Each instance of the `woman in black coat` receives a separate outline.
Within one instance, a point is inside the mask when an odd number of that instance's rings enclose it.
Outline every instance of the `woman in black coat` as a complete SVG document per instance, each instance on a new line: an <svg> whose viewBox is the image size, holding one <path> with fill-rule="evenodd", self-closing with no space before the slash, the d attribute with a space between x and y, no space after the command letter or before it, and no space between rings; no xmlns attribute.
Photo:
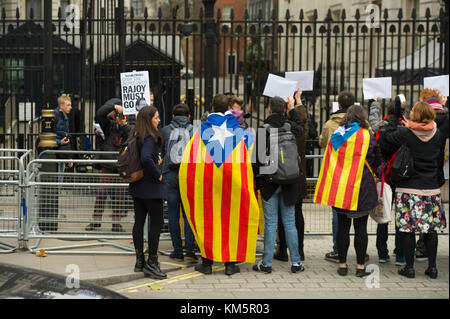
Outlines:
<svg viewBox="0 0 450 319"><path fill-rule="evenodd" d="M129 192L134 201L135 219L135 223L133 229L133 240L136 251L136 259L135 272L141 271L153 278L158 279L163 279L168 276L160 270L157 254L160 234L163 224L163 200L167 198L167 190L166 186L162 180L162 173L159 167L161 160L159 154L159 150L162 144L162 137L157 128L160 121L158 111L154 106L145 106L139 111L133 133L137 139L137 143L140 153L140 158L144 173L144 177L138 181L129 185ZM149 257L146 264L145 260L143 246L143 235L144 225L148 213L150 216L150 227L148 236L149 248Z"/></svg>
<svg viewBox="0 0 450 319"><path fill-rule="evenodd" d="M390 121L383 138L383 141L397 147L405 144L409 149L414 162L414 174L407 180L396 182L395 206L396 210L396 223L403 235L403 240L406 262L405 268L399 270L399 274L411 278L415 278L414 264L415 232L423 234L428 256L428 268L424 273L432 278L437 278L436 259L438 239L437 231L446 228L446 221L444 207L441 200L440 187L443 183L442 178L443 156L445 144L444 136L437 127L435 120L436 115L431 106L425 102L417 102L411 112L409 121L404 119L405 127L397 128L398 121ZM396 114L400 114L397 109Z"/></svg>

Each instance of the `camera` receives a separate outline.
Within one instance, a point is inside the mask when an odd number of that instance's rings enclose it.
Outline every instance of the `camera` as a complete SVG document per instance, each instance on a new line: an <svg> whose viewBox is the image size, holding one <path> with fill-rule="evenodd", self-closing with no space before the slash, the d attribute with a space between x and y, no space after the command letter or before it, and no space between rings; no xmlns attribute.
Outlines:
<svg viewBox="0 0 450 319"><path fill-rule="evenodd" d="M117 117L121 120L125 119L125 115L122 113L120 113L116 112L115 115Z"/></svg>

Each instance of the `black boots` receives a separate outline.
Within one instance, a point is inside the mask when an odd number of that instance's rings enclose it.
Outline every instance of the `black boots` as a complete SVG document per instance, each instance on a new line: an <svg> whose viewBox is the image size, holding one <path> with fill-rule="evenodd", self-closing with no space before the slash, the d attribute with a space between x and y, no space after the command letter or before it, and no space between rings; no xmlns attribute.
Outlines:
<svg viewBox="0 0 450 319"><path fill-rule="evenodd" d="M157 279L163 279L168 278L166 274L162 272L159 265L157 256L149 256L148 262L144 264L143 270L144 274L152 278Z"/></svg>
<svg viewBox="0 0 450 319"><path fill-rule="evenodd" d="M134 272L142 272L145 264L145 257L143 252L137 252L136 250L136 263L134 268Z"/></svg>

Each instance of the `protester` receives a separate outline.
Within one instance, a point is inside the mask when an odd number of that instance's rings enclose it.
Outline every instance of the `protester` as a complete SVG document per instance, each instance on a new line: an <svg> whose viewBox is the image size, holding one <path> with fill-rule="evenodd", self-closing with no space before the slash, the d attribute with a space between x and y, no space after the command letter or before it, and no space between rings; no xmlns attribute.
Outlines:
<svg viewBox="0 0 450 319"><path fill-rule="evenodd" d="M42 231L57 231L58 227L59 206L58 201L59 193L59 189L49 188L43 186L41 190L43 194L40 194L39 221L39 229ZM56 136L57 150L61 150L70 151L70 132L69 115L72 109L70 96L63 95L57 98L58 107L54 110L56 125ZM66 168L72 168L73 163L60 162L55 165L48 163L42 163L42 170L47 171L58 172L58 183L63 183L64 179L62 174ZM54 157L58 159L66 159L70 158L70 155L62 154L58 154ZM54 182L54 180L47 176L43 176L41 182ZM44 154L42 158L46 159L50 158L54 159L53 155Z"/></svg>
<svg viewBox="0 0 450 319"><path fill-rule="evenodd" d="M438 239L437 232L447 227L444 209L441 200L440 187L443 183L442 169L444 157L445 138L434 121L436 115L432 107L427 102L417 102L410 113L410 120L404 119L405 127L398 127L398 122L395 117L400 117L401 109L396 106L394 119L390 119L383 141L397 147L405 145L409 148L414 164L415 173L409 179L397 182L395 198L396 216L396 222L403 235L403 246L405 254L406 266L399 270L399 274L408 278L415 278L414 262L415 232L423 234L428 257L428 267L425 274L432 278L437 278L436 260Z"/></svg>
<svg viewBox="0 0 450 319"><path fill-rule="evenodd" d="M436 114L435 120L437 127L447 140L449 136L449 113L448 109L444 106L446 103L447 97L441 95L439 90L435 89L426 88L420 92L420 101L426 102L432 107ZM416 246L416 258L418 261L427 259L427 255L426 248L424 241L423 234L419 234L419 239Z"/></svg>
<svg viewBox="0 0 450 319"><path fill-rule="evenodd" d="M304 130L304 134L302 134L297 138L298 148L298 152L300 156L301 164L301 169L299 179L299 188L300 188L298 201L295 205L295 223L298 235L298 240L299 254L302 261L305 261L304 246L304 219L302 211L302 203L307 194L306 171L306 141L308 136L309 130L307 110L303 104L301 98L302 92L299 88L294 94L295 102L295 108L303 124ZM277 250L274 255L274 259L284 261L288 261L287 246L285 236L283 223L282 223L280 211L279 210L278 223L278 245Z"/></svg>
<svg viewBox="0 0 450 319"><path fill-rule="evenodd" d="M177 261L182 261L185 259L196 262L197 258L194 252L194 236L186 216L181 200L179 188L179 171L182 154L193 133L193 127L190 121L189 107L184 104L179 104L173 107L173 117L171 123L163 128L161 131L164 143L162 145L161 155L163 159L162 173L168 187L168 198L167 202L168 208L168 225L174 250L169 257ZM183 256L183 250L180 226L180 208L181 206L184 223L185 246L186 252Z"/></svg>
<svg viewBox="0 0 450 319"><path fill-rule="evenodd" d="M111 104L111 100L99 108L95 117L95 121L99 124L104 134L105 138L100 147L100 151L115 152L119 152L121 148L130 135L130 129L123 114L123 108L120 104ZM112 208L113 212L112 217L113 222L112 227L112 232L124 232L123 227L117 222L126 215L126 210L124 204L125 193L123 189L117 188L106 187L99 189L96 199L93 218L94 222L89 224L85 229L87 231L98 230L101 226L101 221L105 206L107 196L109 195L113 203ZM100 163L101 173L105 175L118 174L117 169L115 164L111 163ZM102 183L116 183L120 182L116 177L110 176L101 176L99 182ZM100 159L107 160L117 160L118 154L102 154ZM120 103L119 101L115 100L116 103Z"/></svg>
<svg viewBox="0 0 450 319"><path fill-rule="evenodd" d="M372 127L376 132L376 139L379 144L383 158L382 167L380 167L380 172L383 168L385 176L385 182L390 185L393 193L395 193L395 183L391 180L392 170L392 165L396 157L397 149L386 143L382 143L382 142L386 127L388 125L391 118L395 118L394 109L394 103L392 100L387 107L387 114L383 120L377 121L376 116L373 116L374 113L381 114L381 105L377 102L371 104L370 106L369 120ZM384 224L378 224L377 227L376 246L380 263L384 263L389 262L390 258L387 242L388 240L388 223ZM395 265L400 266L404 266L406 262L405 261L402 243L401 233L396 225L395 240L395 246L394 253L396 257ZM407 106L406 104L401 104L401 114L406 114ZM396 120L402 125L402 116Z"/></svg>
<svg viewBox="0 0 450 319"><path fill-rule="evenodd" d="M137 139L141 163L144 171L144 177L140 180L129 185L129 193L133 198L134 204L135 220L133 228L133 241L136 252L136 259L135 272L143 271L147 275L156 279L163 279L167 277L165 273L161 271L157 256L159 243L160 233L164 222L163 217L163 200L167 198L167 189L160 169L161 159L159 152L163 142L158 127L160 122L158 110L152 106L144 106L137 115L136 124L132 133ZM144 247L144 225L148 214L149 216L148 251L149 255L147 263L145 262Z"/></svg>
<svg viewBox="0 0 450 319"><path fill-rule="evenodd" d="M235 96L229 96L229 108L231 112L236 118L238 121L240 127L246 129L248 128L248 125L245 120L246 115L244 114L244 110L243 108L244 104L243 100Z"/></svg>
<svg viewBox="0 0 450 319"><path fill-rule="evenodd" d="M266 174L257 180L258 189L260 189L265 221L264 232L264 249L263 258L253 266L253 270L271 274L278 219L278 212L280 211L283 224L285 237L291 260L291 272L295 273L305 271L299 253L298 238L298 234L295 222L295 205L298 201L300 192L299 178L294 179L291 183L281 185L273 180L270 175ZM293 134L296 140L295 145L304 132L304 125L298 113L295 109L295 101L290 96L287 104L281 97L275 97L271 99L269 106L269 115L264 122L270 129L266 130L266 154L274 151L270 142L272 133L270 132L272 128L278 129L278 133L290 130ZM298 158L298 152L296 148L297 154L289 154ZM286 109L290 120L286 120Z"/></svg>
<svg viewBox="0 0 450 319"><path fill-rule="evenodd" d="M232 95L230 95L229 98L229 109L232 110L238 110L243 111L243 109L244 101L236 96Z"/></svg>
<svg viewBox="0 0 450 319"><path fill-rule="evenodd" d="M306 155L314 155L314 151L317 146L318 135L317 128L317 124L314 117L311 113L307 111L308 124L307 127L308 135L307 133L306 151ZM311 179L314 175L314 159L307 158L306 161L306 177ZM302 102L305 107L306 110L306 103Z"/></svg>
<svg viewBox="0 0 450 319"><path fill-rule="evenodd" d="M322 131L319 137L318 142L319 147L324 148L328 145L329 140L331 136L338 127L341 121L345 115L349 107L353 105L355 101L355 97L351 92L347 91L342 91L338 97L338 110L330 115L330 119L323 125ZM339 262L337 241L338 223L338 216L336 211L332 207L332 222L333 244L333 250L325 255L325 259L329 261L335 262ZM370 256L367 255L366 254L366 262Z"/></svg>
<svg viewBox="0 0 450 319"><path fill-rule="evenodd" d="M368 241L367 230L367 222L370 211L377 208L378 199L374 169L380 165L382 158L380 149L373 135L369 132L367 118L361 106L353 106L349 107L338 128L332 135L327 147L315 191L314 202L320 204L333 206L338 215L338 224L337 241L339 261L338 275L344 276L348 274L347 255L350 242L350 228L353 220L355 233L354 244L357 259L356 276L361 277L371 274L365 269L365 259Z"/></svg>
<svg viewBox="0 0 450 319"><path fill-rule="evenodd" d="M70 96L63 95L58 98L58 107L54 111L56 119L56 142L58 146L57 150L71 151L70 124L69 115L72 109L71 99ZM63 173L66 167L71 168L73 165L73 163L58 163L58 173ZM60 155L59 158L62 159L67 159L71 156L67 155ZM59 176L58 177L61 183L63 179Z"/></svg>
<svg viewBox="0 0 450 319"><path fill-rule="evenodd" d="M196 265L195 270L205 274L211 274L213 262L225 262L225 274L230 276L241 271L235 262L254 262L257 236L259 211L258 204L255 194L250 152L254 145L254 135L250 132L241 128L233 115L228 109L228 97L222 94L218 94L213 98L212 111L194 134L183 154L179 172L180 192L186 215L193 231L202 256L202 263Z"/></svg>

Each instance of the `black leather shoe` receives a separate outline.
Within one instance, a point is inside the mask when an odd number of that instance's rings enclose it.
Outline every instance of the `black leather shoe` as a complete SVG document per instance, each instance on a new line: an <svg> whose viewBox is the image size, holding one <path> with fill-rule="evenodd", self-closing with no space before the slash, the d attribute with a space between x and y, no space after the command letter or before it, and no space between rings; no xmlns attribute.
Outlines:
<svg viewBox="0 0 450 319"><path fill-rule="evenodd" d="M371 274L371 272L367 272L366 269L366 268L362 269L357 269L356 272L356 277L362 277L367 276Z"/></svg>
<svg viewBox="0 0 450 319"><path fill-rule="evenodd" d="M435 267L431 267L430 269L430 267L425 270L425 274L431 278L432 279L436 279L438 275L438 272L436 268Z"/></svg>
<svg viewBox="0 0 450 319"><path fill-rule="evenodd" d="M348 272L348 267L344 267L346 268L339 267L337 271L337 273L341 276L347 276Z"/></svg>
<svg viewBox="0 0 450 319"><path fill-rule="evenodd" d="M144 264L143 271L144 273L152 278L157 279L163 279L167 278L167 275L161 271L159 264L157 260L157 257L153 256L148 258L148 262Z"/></svg>
<svg viewBox="0 0 450 319"><path fill-rule="evenodd" d="M405 267L403 268L398 270L398 272L399 274L408 278L415 278L415 272L414 268L411 268Z"/></svg>
<svg viewBox="0 0 450 319"><path fill-rule="evenodd" d="M230 264L232 265L226 265L225 268L225 274L229 276L240 272L240 267L234 264Z"/></svg>
<svg viewBox="0 0 450 319"><path fill-rule="evenodd" d="M204 274L212 274L212 266L208 265L204 265L202 262L202 264L198 264L195 266L195 270L200 272Z"/></svg>

